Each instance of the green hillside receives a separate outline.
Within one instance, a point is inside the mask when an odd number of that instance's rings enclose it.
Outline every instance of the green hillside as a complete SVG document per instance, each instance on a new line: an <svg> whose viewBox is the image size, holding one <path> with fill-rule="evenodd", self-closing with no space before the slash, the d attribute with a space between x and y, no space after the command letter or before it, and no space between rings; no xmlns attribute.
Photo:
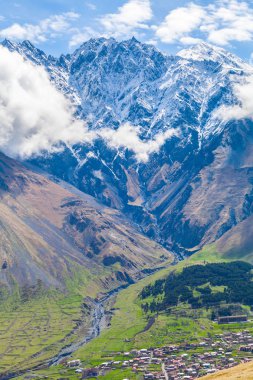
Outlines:
<svg viewBox="0 0 253 380"><path fill-rule="evenodd" d="M66 280L68 290L64 293L58 290L54 290L44 287L42 283L39 283L35 286L28 286L20 287L16 285L15 292L8 296L0 295L0 302L1 306L0 315L0 374L16 372L39 365L48 361L64 346L77 339L77 333L76 328L80 323L89 326L88 319L89 317L83 308L84 298L87 293L95 297L101 286L95 276L92 281L89 273L84 269L81 271L77 271L75 276L71 279ZM103 275L101 272L101 279Z"/></svg>
<svg viewBox="0 0 253 380"><path fill-rule="evenodd" d="M185 341L195 341L202 338L210 333L214 334L223 329L219 326L213 326L213 323L205 311L198 309L198 315L193 318L195 311L189 308L189 314L181 318L180 315L185 313L185 305L180 305L174 309L172 313L161 312L156 316L155 321L148 331L143 331L147 325L150 317L150 313L146 314L142 309L142 301L139 296L143 288L149 284L153 284L157 280L166 278L170 273L175 272L180 273L186 267L191 266L196 264L205 265L209 262L223 262L223 259L216 255L211 255L210 247L206 249L206 254L201 252L182 262L165 270L161 271L150 277L145 279L123 291L119 295L115 306L116 310L115 314L112 320L111 328L103 332L100 337L96 339L82 349L77 352L75 356L84 359L87 364L96 364L97 361L106 359L100 355L107 355L109 356L118 351L128 351L134 348L139 348L151 346L161 346L169 343L176 344Z"/></svg>
<svg viewBox="0 0 253 380"><path fill-rule="evenodd" d="M226 264L229 271L237 264L232 265L229 260L224 259L221 254L216 253L214 246L210 246L190 258L176 265L160 271L142 280L119 293L114 308L114 313L111 322L111 326L103 331L100 336L78 350L72 357L81 359L83 367L90 367L111 360L122 360L124 352L128 352L134 349L153 347L161 347L170 344L182 344L186 342L193 343L202 341L205 337L214 337L227 331L239 332L243 328L247 328L253 334L253 321L250 307L244 304L240 305L239 311L249 315L247 326L237 323L230 325L220 325L212 321L212 308L201 307L193 308L187 303L180 303L176 305L170 305L169 310L165 309L158 312L144 311L142 306L143 300L140 295L144 288L154 284L158 280L165 281L172 273L183 274L186 267L203 266L207 267L212 263L228 263L220 265L223 269ZM60 379L63 374L65 379L79 379L78 375L63 367L59 367L40 372L41 376L50 374L50 378ZM226 285L212 285L208 282L214 294L222 293L226 289ZM117 370L110 372L110 379L122 379L123 372ZM241 263L248 281L247 273L251 270L251 265ZM142 378L132 373L126 373L126 378L133 379ZM149 302L156 298L149 296ZM240 273L234 274L237 279ZM98 377L102 379L107 379L107 377ZM196 297L196 289L193 289ZM229 306L236 304L232 302Z"/></svg>

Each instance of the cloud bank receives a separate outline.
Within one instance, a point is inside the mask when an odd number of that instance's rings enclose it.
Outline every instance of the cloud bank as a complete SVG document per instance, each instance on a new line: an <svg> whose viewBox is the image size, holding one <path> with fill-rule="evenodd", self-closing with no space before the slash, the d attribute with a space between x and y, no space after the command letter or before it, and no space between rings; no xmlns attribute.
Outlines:
<svg viewBox="0 0 253 380"><path fill-rule="evenodd" d="M130 0L120 7L119 8L117 13L107 14L100 18L100 22L106 33L109 35L117 38L131 34L134 30L139 29L146 29L149 27L144 23L151 19L153 15L151 7L151 4L149 0Z"/></svg>
<svg viewBox="0 0 253 380"><path fill-rule="evenodd" d="M42 20L37 24L26 23L24 24L15 23L4 29L0 30L0 38L6 39L17 40L29 40L35 43L44 42L49 38L53 38L67 32L71 29L71 23L79 18L80 15L74 12L67 12L62 14L57 15L53 15L47 18Z"/></svg>
<svg viewBox="0 0 253 380"><path fill-rule="evenodd" d="M144 141L139 137L140 129L139 127L134 126L129 123L125 123L116 130L111 129L107 128L103 128L102 130L98 131L98 135L106 141L108 146L115 149L119 149L123 148L133 151L136 157L137 161L146 163L149 159L149 156L154 153L157 153L167 140L176 135L177 135L177 131L174 129L170 129L163 133L157 134L154 139Z"/></svg>
<svg viewBox="0 0 253 380"><path fill-rule="evenodd" d="M235 0L218 0L205 5L200 5L195 2L188 2L185 6L176 8L169 13L161 24L153 27L157 39L165 43L174 43L178 42L184 44L189 44L198 43L200 38L208 40L211 43L223 46L229 45L233 41L245 42L253 40L253 9L248 2Z"/></svg>
<svg viewBox="0 0 253 380"><path fill-rule="evenodd" d="M91 27L86 27L81 30L77 30L72 37L70 41L70 47L76 46L91 38L102 36L107 38L112 37L120 39L125 39L133 36L133 34L138 35L138 30L146 30L150 28L147 23L153 16L150 0L129 0L119 7L115 13L111 13L105 14L97 19L97 26L96 30Z"/></svg>
<svg viewBox="0 0 253 380"><path fill-rule="evenodd" d="M35 67L31 63L27 62L17 53L9 52L6 48L0 47L0 149L10 156L25 158L41 152L45 150L52 152L60 149L61 142L71 145L81 141L87 141L91 139L91 134L83 124L79 121L74 121L72 116L73 112L70 105L64 96L57 91L51 83L44 69L40 67Z"/></svg>
<svg viewBox="0 0 253 380"><path fill-rule="evenodd" d="M42 43L50 39L56 40L66 35L71 49L91 38L102 37L112 37L122 40L135 36L149 43L156 44L160 42L170 44L191 45L204 40L220 46L226 46L234 42L246 42L253 41L253 8L252 1L234 0L186 1L178 7L176 1L173 9L168 12L165 17L159 11L159 6L150 0L121 0L114 12L99 14L99 8L91 1L83 1L83 7L78 8L80 13L70 11L50 16L35 23L20 23L16 22L0 30L0 37L17 40L27 39L36 43ZM93 16L85 21L83 8L89 9L89 13L93 12ZM155 19L154 24L151 22Z"/></svg>
<svg viewBox="0 0 253 380"><path fill-rule="evenodd" d="M88 130L84 122L75 120L73 116L74 111L69 102L51 83L45 70L26 61L17 52L11 52L4 47L0 47L0 150L12 157L18 157L22 159L26 159L34 155L39 155L46 151L50 153L61 151L64 145L71 146L78 143L89 144L100 138L104 139L108 146L114 149L128 149L134 152L138 161L147 162L151 153L158 152L167 139L176 134L175 130L169 130L162 134L158 134L153 140L143 141L139 138L140 128L127 123L123 124L116 131L105 127L95 131Z"/></svg>
<svg viewBox="0 0 253 380"><path fill-rule="evenodd" d="M238 100L238 105L230 106L227 107L225 106L219 108L216 114L217 117L224 121L246 119L244 118L253 119L253 75L248 78L246 82L244 83L234 85L234 94Z"/></svg>
<svg viewBox="0 0 253 380"><path fill-rule="evenodd" d="M210 1L203 4L199 1L190 1L185 3L185 5L176 7L169 12L163 20L152 25L151 21L154 15L150 0L128 0L113 13L105 14L94 20L96 23L96 27L91 25L82 29L77 29L71 38L70 45L72 47L77 45L92 37L104 36L105 37L114 37L120 39L125 39L130 37L134 34L155 44L161 42L168 44L175 44L190 45L198 43L202 40L206 40L211 43L221 46L226 46L233 42L248 42L253 40L253 8L250 2L239 0L222 0Z"/></svg>
<svg viewBox="0 0 253 380"><path fill-rule="evenodd" d="M180 7L173 10L168 14L163 22L159 26L154 28L156 31L156 36L162 41L166 43L174 43L187 37L186 36L200 26L201 23L206 14L205 13L205 9L202 7L191 2L188 6L184 7Z"/></svg>

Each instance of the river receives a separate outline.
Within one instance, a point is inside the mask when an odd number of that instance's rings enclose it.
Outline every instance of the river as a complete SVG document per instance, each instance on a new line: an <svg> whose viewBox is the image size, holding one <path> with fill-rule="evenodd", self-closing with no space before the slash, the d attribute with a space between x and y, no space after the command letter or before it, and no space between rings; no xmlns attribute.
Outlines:
<svg viewBox="0 0 253 380"><path fill-rule="evenodd" d="M61 349L61 350L55 357L51 358L48 364L49 366L58 365L62 359L70 356L76 351L98 336L100 335L101 331L105 328L107 324L107 320L105 312L105 308L107 303L118 293L122 290L128 286L121 286L109 292L102 298L98 300L93 299L89 301L92 303L91 315L91 319L92 323L87 335L83 336L82 339L77 342L73 342L73 343Z"/></svg>
<svg viewBox="0 0 253 380"><path fill-rule="evenodd" d="M55 366L59 364L63 359L69 357L80 348L82 347L95 338L100 335L101 331L107 326L107 319L105 311L106 306L109 301L117 294L121 291L126 288L132 284L126 284L128 285L123 285L105 294L103 298L97 299L89 299L92 305L90 319L91 317L91 326L88 332L79 340L68 345L64 347L53 357L48 361L40 365L35 368L29 368L33 370L45 368L51 366ZM27 370L0 375L0 380L9 380L16 377L26 373L29 369L25 369ZM145 275L149 276L159 270L164 268L155 268Z"/></svg>

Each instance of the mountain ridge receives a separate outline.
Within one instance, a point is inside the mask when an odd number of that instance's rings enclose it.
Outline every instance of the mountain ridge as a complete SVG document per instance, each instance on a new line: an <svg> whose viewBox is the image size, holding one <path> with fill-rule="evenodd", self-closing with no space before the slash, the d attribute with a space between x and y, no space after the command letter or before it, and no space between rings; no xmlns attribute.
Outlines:
<svg viewBox="0 0 253 380"><path fill-rule="evenodd" d="M15 45L5 42L5 46L22 54L25 58L45 67L53 84L77 106L77 117L85 120L89 128L95 130L106 128L116 132L126 121L136 129L141 142L152 141L160 133L176 128L180 133L163 142L159 150L150 154L147 162L139 162L131 149L111 146L101 137L90 146L80 144L57 155L32 157L30 162L65 180L84 192L93 196L106 205L118 209L140 225L145 234L181 256L187 255L220 238L224 233L250 216L252 212L250 195L252 191L251 164L244 153L252 151L252 120L220 120L217 116L217 110L221 107L238 105L240 101L234 91L235 84L244 83L252 74L252 66L224 50L204 43L180 52L175 56L164 55L151 45L143 44L135 39L119 42L102 38L87 41L71 55L61 56L58 60L49 56L46 60L42 52L38 51L27 42ZM238 148L237 141L241 141L245 150Z"/></svg>

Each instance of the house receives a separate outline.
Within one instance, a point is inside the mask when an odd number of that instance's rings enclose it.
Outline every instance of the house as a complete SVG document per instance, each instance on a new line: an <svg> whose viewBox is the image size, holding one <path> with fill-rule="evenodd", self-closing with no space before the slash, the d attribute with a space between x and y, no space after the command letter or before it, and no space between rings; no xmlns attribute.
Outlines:
<svg viewBox="0 0 253 380"><path fill-rule="evenodd" d="M71 368L80 366L81 362L78 358L77 360L74 360L67 362L67 366Z"/></svg>
<svg viewBox="0 0 253 380"><path fill-rule="evenodd" d="M251 345L247 345L249 346L242 346L238 349L242 352L252 352L253 348Z"/></svg>
<svg viewBox="0 0 253 380"><path fill-rule="evenodd" d="M144 379L147 380L153 380L155 378L153 373L148 373L144 375Z"/></svg>
<svg viewBox="0 0 253 380"><path fill-rule="evenodd" d="M87 368L89 369L84 369L82 373L82 379L85 379L97 377L99 374L99 372L97 368Z"/></svg>
<svg viewBox="0 0 253 380"><path fill-rule="evenodd" d="M247 322L248 320L248 319L247 315L239 315L237 316L231 316L219 317L218 320L218 324L237 323L235 322Z"/></svg>

